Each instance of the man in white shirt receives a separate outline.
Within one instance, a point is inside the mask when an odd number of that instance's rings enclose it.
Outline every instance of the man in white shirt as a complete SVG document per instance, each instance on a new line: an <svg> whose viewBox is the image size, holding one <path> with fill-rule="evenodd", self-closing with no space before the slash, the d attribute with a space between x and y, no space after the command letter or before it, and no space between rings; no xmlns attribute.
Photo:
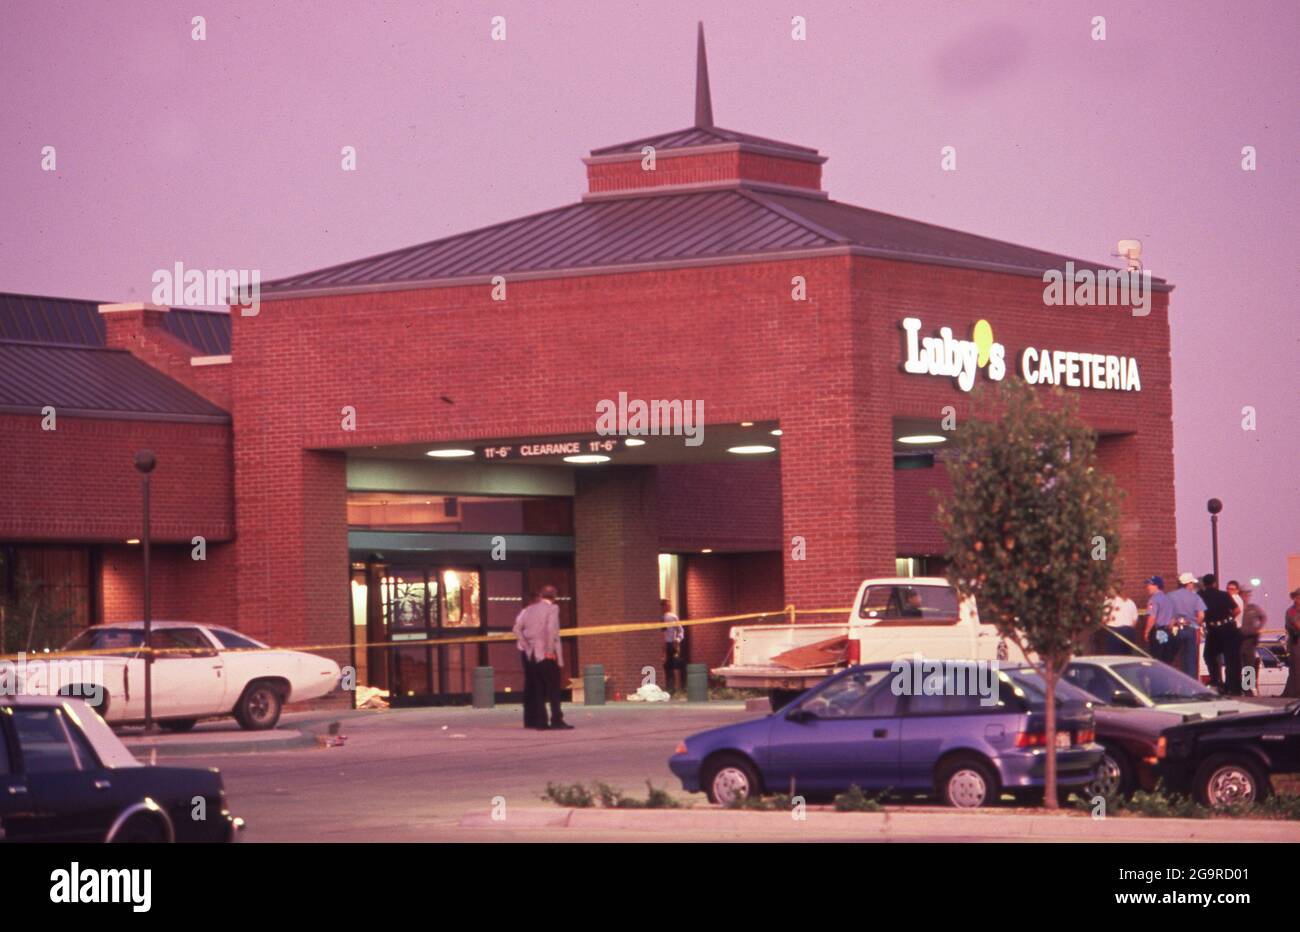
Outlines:
<svg viewBox="0 0 1300 932"><path fill-rule="evenodd" d="M678 616L671 612L671 602L664 598L661 602L662 622L669 623L665 628L665 690L671 693L675 689L674 682L680 682L680 688L684 688L684 660L682 652L685 633L684 627L680 625Z"/></svg>
<svg viewBox="0 0 1300 932"><path fill-rule="evenodd" d="M1137 653L1136 646L1139 642L1137 627L1139 616L1137 606L1133 600L1123 595L1121 583L1117 582L1111 587L1111 596L1106 601L1106 641L1108 646L1103 649L1110 653L1128 655Z"/></svg>
<svg viewBox="0 0 1300 932"><path fill-rule="evenodd" d="M520 612L512 629L526 658L525 709L525 727L556 730L573 728L564 721L561 706L561 675L563 662L558 607L556 603L557 591L553 585L541 588L537 600ZM550 710L550 721L547 725L547 704ZM529 663L533 676L528 677Z"/></svg>

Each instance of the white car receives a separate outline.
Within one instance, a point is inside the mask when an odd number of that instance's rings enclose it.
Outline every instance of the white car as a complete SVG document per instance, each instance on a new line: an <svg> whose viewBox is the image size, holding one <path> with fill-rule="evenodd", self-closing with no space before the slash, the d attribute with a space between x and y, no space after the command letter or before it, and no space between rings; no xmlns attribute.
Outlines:
<svg viewBox="0 0 1300 932"><path fill-rule="evenodd" d="M152 646L157 651L152 666L152 716L164 729L179 732L191 729L198 719L232 715L244 729L259 730L275 727L285 702L308 700L326 695L338 685L341 667L332 660L301 651L275 649L226 627L171 621L152 622ZM82 698L111 725L145 720L145 662L140 651L144 641L143 622L135 621L96 626L86 629L56 654L0 664L0 693L12 695L62 695Z"/></svg>
<svg viewBox="0 0 1300 932"><path fill-rule="evenodd" d="M1178 713L1186 720L1198 718L1212 718L1227 714L1249 714L1272 710L1266 705L1221 695L1163 662L1139 656L1109 655L1077 657L1071 660L1065 671L1065 678L1075 685L1097 697L1106 704Z"/></svg>

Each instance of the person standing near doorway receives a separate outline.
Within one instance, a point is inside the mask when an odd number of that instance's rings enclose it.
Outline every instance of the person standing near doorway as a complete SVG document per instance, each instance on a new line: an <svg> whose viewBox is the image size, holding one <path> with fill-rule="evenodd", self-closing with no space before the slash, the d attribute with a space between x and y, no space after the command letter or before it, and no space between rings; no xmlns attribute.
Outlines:
<svg viewBox="0 0 1300 932"><path fill-rule="evenodd" d="M561 673L563 664L557 596L555 586L547 585L539 591L535 600L518 614L513 630L517 638L521 652L525 652L525 727L541 730L573 728L564 722L561 707ZM547 705L551 713L549 724L547 718Z"/></svg>
<svg viewBox="0 0 1300 932"><path fill-rule="evenodd" d="M684 688L685 680L683 650L685 633L684 628L679 622L678 616L671 611L671 602L667 599L661 599L662 622L668 623L665 629L665 682L664 687L670 694L678 688Z"/></svg>
<svg viewBox="0 0 1300 932"><path fill-rule="evenodd" d="M556 601L558 594L555 586L547 585L540 590L538 605L543 607L539 615L539 624L530 640L538 665L539 681L541 727L553 730L571 730L573 726L564 721L562 709L562 689L563 651L560 633L559 609ZM550 719L546 725L546 707L549 707Z"/></svg>

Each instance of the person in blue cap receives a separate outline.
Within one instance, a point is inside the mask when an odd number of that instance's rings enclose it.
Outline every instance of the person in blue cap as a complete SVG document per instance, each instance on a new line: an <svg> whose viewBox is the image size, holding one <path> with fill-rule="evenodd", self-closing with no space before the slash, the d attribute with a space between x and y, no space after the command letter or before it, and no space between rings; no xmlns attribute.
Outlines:
<svg viewBox="0 0 1300 932"><path fill-rule="evenodd" d="M1148 624L1147 635L1149 652L1157 659L1172 665L1176 654L1173 628L1173 606L1164 590L1164 581L1159 575L1147 578L1146 583L1149 596L1147 604Z"/></svg>

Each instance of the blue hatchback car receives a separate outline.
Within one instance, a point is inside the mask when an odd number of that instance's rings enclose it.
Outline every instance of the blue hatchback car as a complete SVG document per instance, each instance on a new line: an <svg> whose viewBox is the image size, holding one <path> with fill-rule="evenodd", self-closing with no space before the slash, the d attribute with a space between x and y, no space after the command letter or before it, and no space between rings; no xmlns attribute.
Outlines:
<svg viewBox="0 0 1300 932"><path fill-rule="evenodd" d="M993 804L1003 791L1030 797L1045 784L1045 696L1029 682L1014 682L1002 673L985 670L986 688L959 693L951 688L929 696L911 686L915 681L895 664L879 663L853 667L821 683L767 717L705 731L686 738L668 764L687 792L704 791L712 803L728 804L752 794L791 791L805 794L842 792L854 784L864 790L938 794L947 804L964 808ZM1093 713L1087 704L1057 700L1058 786L1067 789L1084 787L1094 776L1104 750L1095 741ZM970 661L946 661L949 667L975 667Z"/></svg>

